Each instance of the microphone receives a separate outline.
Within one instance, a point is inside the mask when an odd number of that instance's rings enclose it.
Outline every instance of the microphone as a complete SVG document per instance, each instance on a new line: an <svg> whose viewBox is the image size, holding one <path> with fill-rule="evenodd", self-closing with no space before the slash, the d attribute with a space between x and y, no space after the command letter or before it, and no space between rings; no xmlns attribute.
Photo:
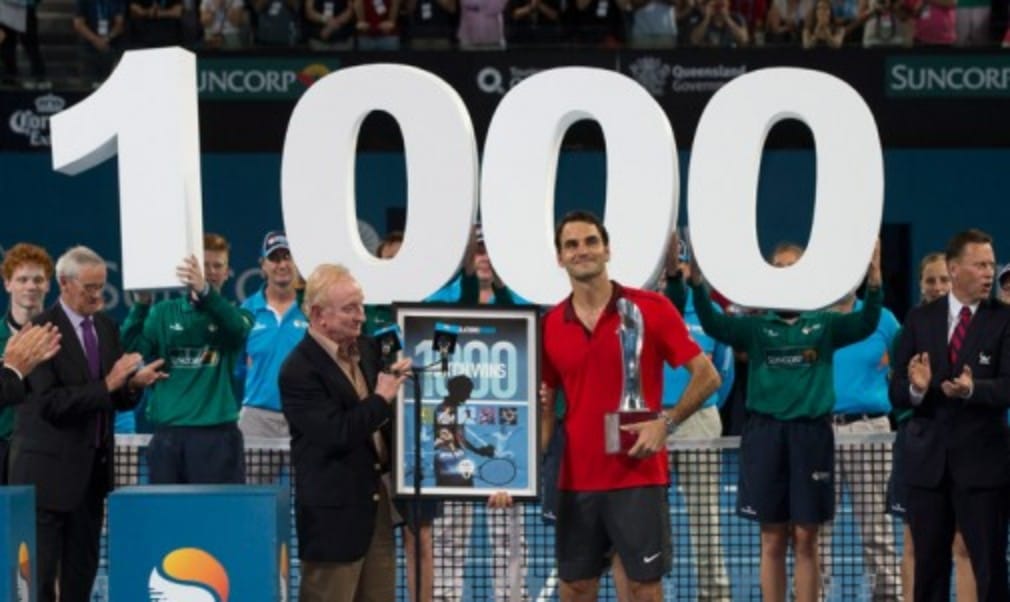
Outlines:
<svg viewBox="0 0 1010 602"><path fill-rule="evenodd" d="M454 353L458 336L462 329L460 326L437 322L434 327L433 350L439 353L441 362L441 369L443 373L448 373L448 357Z"/></svg>
<svg viewBox="0 0 1010 602"><path fill-rule="evenodd" d="M394 359L397 352L403 348L401 331L397 324L392 324L376 330L373 334L373 338L377 344L380 350L380 354L383 370L388 370Z"/></svg>

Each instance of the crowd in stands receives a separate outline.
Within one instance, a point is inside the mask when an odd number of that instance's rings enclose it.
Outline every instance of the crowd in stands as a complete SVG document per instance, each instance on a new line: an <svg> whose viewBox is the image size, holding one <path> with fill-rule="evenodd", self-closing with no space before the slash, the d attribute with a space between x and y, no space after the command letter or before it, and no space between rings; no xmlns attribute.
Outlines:
<svg viewBox="0 0 1010 602"><path fill-rule="evenodd" d="M522 46L558 47L567 45L638 48L784 46L836 48L842 46L984 46L999 43L1010 47L1010 29L1001 31L1008 11L1006 0L77 0L73 27L80 39L82 64L86 74L101 80L123 50L171 45L214 51L251 49L306 48L316 51L426 49L486 50ZM38 31L37 0L0 0L0 55L6 82L18 75L16 45L23 45L33 80L44 80L45 72Z"/></svg>
<svg viewBox="0 0 1010 602"><path fill-rule="evenodd" d="M993 9L988 0L842 0L439 0L203 0L197 7L180 0L133 0L126 6L114 0L80 0L75 28L94 45L84 29L128 48L178 44L207 49L232 50L257 47L284 48L307 46L314 50L395 50L403 48L458 48L466 50L501 49L511 46L552 46L571 43L588 46L666 48L679 47L731 47L781 45L839 47L843 45L884 46L984 46L996 41L989 22ZM111 26L104 35L94 29L103 8Z"/></svg>

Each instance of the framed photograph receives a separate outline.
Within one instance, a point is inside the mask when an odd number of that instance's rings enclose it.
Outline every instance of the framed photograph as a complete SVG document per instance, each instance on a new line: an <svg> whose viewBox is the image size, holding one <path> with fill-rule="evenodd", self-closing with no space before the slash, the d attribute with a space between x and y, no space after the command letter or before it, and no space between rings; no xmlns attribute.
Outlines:
<svg viewBox="0 0 1010 602"><path fill-rule="evenodd" d="M536 498L539 484L538 425L539 315L535 307L454 306L427 304L396 304L396 319L403 336L403 356L413 358L417 381L408 381L397 400L393 468L395 495L445 498L486 497L494 491L508 491L515 500ZM451 339L455 339L452 353L443 353ZM416 403L415 392L419 394L420 404Z"/></svg>

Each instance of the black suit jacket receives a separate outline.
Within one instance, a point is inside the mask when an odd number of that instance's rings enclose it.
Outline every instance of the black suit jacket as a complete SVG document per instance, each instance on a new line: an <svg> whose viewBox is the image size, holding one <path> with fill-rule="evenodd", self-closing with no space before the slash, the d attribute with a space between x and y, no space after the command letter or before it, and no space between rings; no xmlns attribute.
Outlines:
<svg viewBox="0 0 1010 602"><path fill-rule="evenodd" d="M103 380L91 381L85 354L74 327L58 302L35 318L35 324L54 323L61 333L61 349L52 359L39 365L26 378L28 400L17 408L14 431L11 442L10 479L11 484L28 484L36 486L36 505L45 510L68 512L80 504L90 481L96 454L96 431L101 420L104 437L99 447L107 456L107 481L104 486L106 492L112 488L113 478L113 411L134 408L140 399L140 393L130 393L125 386L112 394L108 392ZM105 375L122 354L117 325L106 315L99 313L93 316L101 360L101 375Z"/></svg>
<svg viewBox="0 0 1010 602"><path fill-rule="evenodd" d="M17 405L21 403L25 400L25 387L23 382L13 370L5 367L0 367L0 408L7 406Z"/></svg>
<svg viewBox="0 0 1010 602"><path fill-rule="evenodd" d="M890 396L894 407L915 409L908 425L904 449L907 483L918 487L936 487L947 469L955 484L962 487L996 487L1010 482L1010 437L1006 414L1010 401L1010 308L997 301L988 300L981 302L969 325L958 364L951 367L948 357L948 298L944 296L931 303L912 309L908 314L894 358L894 372L890 386ZM931 366L931 383L920 405L912 407L907 370L910 359L919 352L928 352ZM960 374L966 364L970 367L974 380L974 390L970 399L951 399L942 394L941 383Z"/></svg>
<svg viewBox="0 0 1010 602"><path fill-rule="evenodd" d="M310 335L306 334L302 341L293 349L282 366L279 377L282 410L289 424L291 436L291 456L295 474L297 520L300 553L303 560L344 562L358 560L366 553L373 534L380 478L388 467L380 465L371 435L380 428L388 450L391 430L392 407L382 397L372 394L361 401L352 384L335 362ZM373 340L362 336L359 340L360 364L369 392L373 391L380 366L380 356Z"/></svg>

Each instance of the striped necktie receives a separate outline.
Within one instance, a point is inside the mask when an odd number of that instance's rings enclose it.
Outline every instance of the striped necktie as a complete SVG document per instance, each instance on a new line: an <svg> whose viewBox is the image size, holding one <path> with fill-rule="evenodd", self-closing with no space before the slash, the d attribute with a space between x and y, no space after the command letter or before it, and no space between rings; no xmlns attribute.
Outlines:
<svg viewBox="0 0 1010 602"><path fill-rule="evenodd" d="M959 316L958 322L950 339L948 349L950 366L954 368L957 364L960 358L960 354L972 315L970 308L966 306L962 306Z"/></svg>

